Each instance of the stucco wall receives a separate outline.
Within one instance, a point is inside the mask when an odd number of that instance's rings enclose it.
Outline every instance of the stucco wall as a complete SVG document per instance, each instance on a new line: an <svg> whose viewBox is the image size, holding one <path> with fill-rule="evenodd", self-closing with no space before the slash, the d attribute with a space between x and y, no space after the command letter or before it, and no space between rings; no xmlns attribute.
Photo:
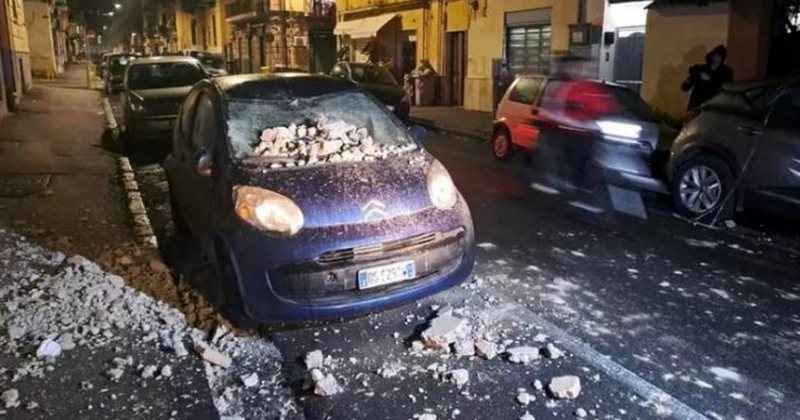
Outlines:
<svg viewBox="0 0 800 420"><path fill-rule="evenodd" d="M502 2L488 2L489 7L484 8L484 1L477 12L473 13L467 43L467 77L465 83L464 108L474 110L491 111L493 106L492 59L503 58L505 38L505 14L509 12L543 8L551 8L551 22L552 28L551 51L556 54L565 52L569 45L569 30L568 25L577 21L577 0L507 0Z"/></svg>
<svg viewBox="0 0 800 420"><path fill-rule="evenodd" d="M30 54L31 71L35 76L40 77L53 78L57 73L57 64L54 51L54 46L51 17L51 8L49 4L38 0L25 2L25 13L28 30L28 39Z"/></svg>
<svg viewBox="0 0 800 420"><path fill-rule="evenodd" d="M704 62L704 57L709 50L718 45L727 43L729 28L729 3L714 3L705 7L697 7L687 6L650 9L647 18L647 34L645 40L644 52L642 97L657 110L666 113L674 118L680 118L685 114L689 96L679 88L686 77L690 66Z"/></svg>

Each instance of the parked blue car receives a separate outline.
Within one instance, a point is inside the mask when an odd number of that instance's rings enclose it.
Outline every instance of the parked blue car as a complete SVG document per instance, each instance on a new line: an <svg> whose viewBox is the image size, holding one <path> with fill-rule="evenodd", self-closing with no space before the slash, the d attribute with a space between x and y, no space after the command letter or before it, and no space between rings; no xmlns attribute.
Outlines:
<svg viewBox="0 0 800 420"><path fill-rule="evenodd" d="M239 308L248 319L265 322L288 322L353 316L420 299L461 283L470 275L474 261L474 231L469 209L443 166L420 146L425 131L409 130L375 98L346 81L324 76L294 74L228 76L200 82L194 87L183 104L174 129L172 154L165 160L175 229L196 239L218 267L228 306Z"/></svg>

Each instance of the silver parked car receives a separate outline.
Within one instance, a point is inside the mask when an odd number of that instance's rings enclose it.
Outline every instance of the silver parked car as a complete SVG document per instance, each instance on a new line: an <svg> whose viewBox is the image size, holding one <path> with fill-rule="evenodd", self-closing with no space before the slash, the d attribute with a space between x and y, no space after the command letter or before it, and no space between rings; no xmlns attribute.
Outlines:
<svg viewBox="0 0 800 420"><path fill-rule="evenodd" d="M694 118L686 124L672 148L668 169L675 205L680 213L690 217L724 220L737 209L755 207L797 215L800 208L800 79L727 85L722 92L705 104Z"/></svg>

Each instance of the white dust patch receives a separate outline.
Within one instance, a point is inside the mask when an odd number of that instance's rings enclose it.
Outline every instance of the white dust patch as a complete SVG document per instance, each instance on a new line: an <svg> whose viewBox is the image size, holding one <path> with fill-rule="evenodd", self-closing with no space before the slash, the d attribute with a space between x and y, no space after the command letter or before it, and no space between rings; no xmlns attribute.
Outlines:
<svg viewBox="0 0 800 420"><path fill-rule="evenodd" d="M493 250L499 248L494 243L488 242L482 242L475 245L478 247L485 250Z"/></svg>
<svg viewBox="0 0 800 420"><path fill-rule="evenodd" d="M743 380L742 376L737 372L731 369L727 368L719 367L715 366L708 369L711 373L715 375L716 379L720 381L732 381L741 383Z"/></svg>
<svg viewBox="0 0 800 420"><path fill-rule="evenodd" d="M731 300L731 298L728 292L724 290L716 288L710 288L709 291L718 296L726 300Z"/></svg>

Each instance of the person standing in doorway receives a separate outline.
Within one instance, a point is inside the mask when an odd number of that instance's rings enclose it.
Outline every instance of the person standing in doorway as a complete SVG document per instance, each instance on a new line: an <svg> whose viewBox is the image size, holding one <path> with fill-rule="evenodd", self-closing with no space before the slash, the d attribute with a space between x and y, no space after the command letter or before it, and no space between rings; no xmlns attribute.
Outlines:
<svg viewBox="0 0 800 420"><path fill-rule="evenodd" d="M684 92L691 92L688 108L689 112L693 112L719 92L723 84L733 81L733 69L725 64L727 56L727 50L723 45L719 45L711 50L706 56L704 64L698 64L691 67L687 78L683 83L681 87Z"/></svg>

